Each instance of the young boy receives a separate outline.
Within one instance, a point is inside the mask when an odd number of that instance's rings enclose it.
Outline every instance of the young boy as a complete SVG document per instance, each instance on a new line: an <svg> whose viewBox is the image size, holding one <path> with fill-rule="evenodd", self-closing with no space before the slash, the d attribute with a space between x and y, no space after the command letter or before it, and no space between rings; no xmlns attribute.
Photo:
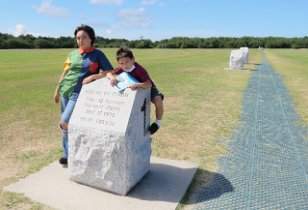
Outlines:
<svg viewBox="0 0 308 210"><path fill-rule="evenodd" d="M132 84L128 87L133 90L137 88L145 88L143 89L151 88L151 101L155 106L156 121L150 125L149 129L148 129L151 135L155 133L160 127L161 121L164 113L163 102L164 96L156 87L154 83L145 69L135 61L132 51L126 47L122 47L117 50L116 54L116 58L119 65L119 67L113 70L113 74L119 74L123 72L126 72L141 82ZM116 83L116 78L110 74L106 77L110 79L111 84L113 87Z"/></svg>

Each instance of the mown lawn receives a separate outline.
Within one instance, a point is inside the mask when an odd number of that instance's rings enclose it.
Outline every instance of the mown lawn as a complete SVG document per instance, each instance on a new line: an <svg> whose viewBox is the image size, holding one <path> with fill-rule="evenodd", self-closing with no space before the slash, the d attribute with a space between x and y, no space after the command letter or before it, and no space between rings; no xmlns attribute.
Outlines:
<svg viewBox="0 0 308 210"><path fill-rule="evenodd" d="M133 49L137 61L147 69L158 87L165 94L165 114L160 131L153 136L153 155L165 158L191 161L199 164L199 169L190 192L209 181L212 175L217 169L216 159L220 156L226 154L226 148L221 144L217 144L216 141L226 140L239 123L242 95L252 71L235 71L225 70L229 61L230 49ZM57 160L61 155L61 147L60 132L58 128L59 114L59 106L53 102L53 93L62 69L63 63L70 49L59 49L55 50L0 50L0 147L0 188L38 170L49 163ZM43 205L35 203L19 195L1 192L0 209L15 209L20 208L49 209ZM251 49L250 54L250 63L259 63L260 59L258 50ZM115 49L103 49L110 60L115 67ZM248 66L253 69L253 64Z"/></svg>
<svg viewBox="0 0 308 210"><path fill-rule="evenodd" d="M270 61L273 67L282 75L285 85L287 86L292 99L298 113L303 120L303 123L308 126L308 49L297 49L299 50L291 49L266 49L266 54Z"/></svg>

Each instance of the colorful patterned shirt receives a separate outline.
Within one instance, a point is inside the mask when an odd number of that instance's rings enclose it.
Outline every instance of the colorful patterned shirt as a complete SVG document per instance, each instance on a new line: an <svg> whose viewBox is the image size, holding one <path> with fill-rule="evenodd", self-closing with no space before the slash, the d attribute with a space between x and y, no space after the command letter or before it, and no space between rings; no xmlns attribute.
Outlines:
<svg viewBox="0 0 308 210"><path fill-rule="evenodd" d="M111 64L103 52L93 47L87 51L83 51L80 49L73 50L68 56L64 64L64 71L67 73L63 79L59 84L59 94L68 98L77 100L77 98L80 92L82 87L82 83L83 79L91 75L99 73L101 69L104 71L108 70L112 70L113 68Z"/></svg>

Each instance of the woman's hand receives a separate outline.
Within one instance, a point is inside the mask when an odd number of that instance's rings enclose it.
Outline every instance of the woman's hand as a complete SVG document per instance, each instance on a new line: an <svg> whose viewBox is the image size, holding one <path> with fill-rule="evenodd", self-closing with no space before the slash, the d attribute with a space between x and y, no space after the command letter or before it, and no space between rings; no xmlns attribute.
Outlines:
<svg viewBox="0 0 308 210"><path fill-rule="evenodd" d="M117 82L117 81L115 77L111 78L110 79L110 83L113 88L116 84Z"/></svg>
<svg viewBox="0 0 308 210"><path fill-rule="evenodd" d="M83 80L82 84L84 84L82 85L87 84L94 80L93 75L87 77Z"/></svg>
<svg viewBox="0 0 308 210"><path fill-rule="evenodd" d="M59 103L59 97L58 86L54 94L54 99L55 103Z"/></svg>

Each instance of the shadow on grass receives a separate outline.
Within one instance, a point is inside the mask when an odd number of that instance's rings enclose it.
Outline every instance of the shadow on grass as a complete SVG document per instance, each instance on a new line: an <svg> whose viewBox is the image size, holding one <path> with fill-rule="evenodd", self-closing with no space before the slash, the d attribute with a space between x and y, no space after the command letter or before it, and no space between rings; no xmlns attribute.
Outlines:
<svg viewBox="0 0 308 210"><path fill-rule="evenodd" d="M249 63L247 64L256 65L261 65L261 63Z"/></svg>
<svg viewBox="0 0 308 210"><path fill-rule="evenodd" d="M252 66L250 65L254 66L252 68L246 67L242 68L241 70L256 71L257 71L257 68L256 67L262 64L260 63L249 63L245 64L248 65Z"/></svg>
<svg viewBox="0 0 308 210"><path fill-rule="evenodd" d="M200 203L206 201L217 198L226 193L233 192L234 188L229 180L223 175L219 173L212 172L202 169L198 169L198 170L191 185L189 189L184 197L181 202L181 205L188 205Z"/></svg>
<svg viewBox="0 0 308 210"><path fill-rule="evenodd" d="M256 71L256 69L250 68L242 68L241 70Z"/></svg>

